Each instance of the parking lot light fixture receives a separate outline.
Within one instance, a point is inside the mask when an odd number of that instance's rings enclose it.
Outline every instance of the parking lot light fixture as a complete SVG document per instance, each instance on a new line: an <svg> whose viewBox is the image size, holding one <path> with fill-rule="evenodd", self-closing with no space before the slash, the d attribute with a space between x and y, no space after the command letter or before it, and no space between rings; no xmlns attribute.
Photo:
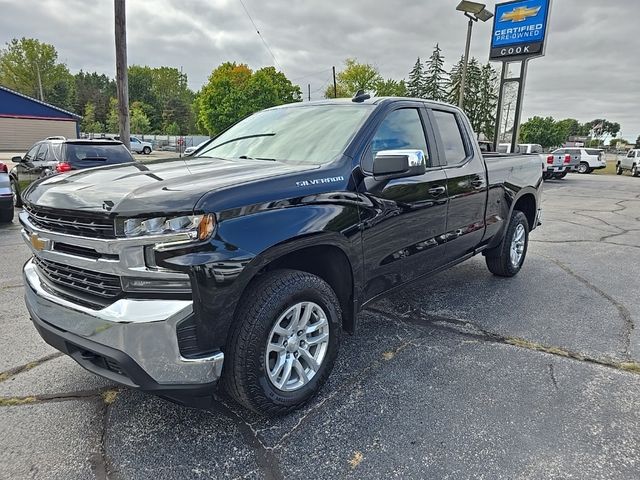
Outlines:
<svg viewBox="0 0 640 480"><path fill-rule="evenodd" d="M464 97L468 62L473 24L479 20L485 22L489 20L493 17L493 13L487 10L485 4L463 0L459 4L455 9L463 12L465 16L469 18L465 51L462 74L460 83L459 102L459 107L464 108Z"/></svg>

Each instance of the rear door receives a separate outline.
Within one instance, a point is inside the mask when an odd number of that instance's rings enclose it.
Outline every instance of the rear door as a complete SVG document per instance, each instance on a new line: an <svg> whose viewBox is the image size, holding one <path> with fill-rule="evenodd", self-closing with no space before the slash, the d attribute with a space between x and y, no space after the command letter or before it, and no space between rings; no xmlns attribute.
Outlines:
<svg viewBox="0 0 640 480"><path fill-rule="evenodd" d="M39 152L41 149L42 143L38 143L31 148L25 155L22 162L17 165L16 169L18 180L18 187L21 193L34 181L39 177L39 166L42 162L38 162ZM42 153L46 155L46 148Z"/></svg>
<svg viewBox="0 0 640 480"><path fill-rule="evenodd" d="M370 298L397 285L433 270L443 263L444 244L447 210L446 177L436 160L433 136L427 123L424 110L414 103L404 103L387 113L378 125L361 160L361 167L365 175L363 182L363 192L371 204L361 209L363 232L363 245L367 283L365 290L365 298ZM425 154L427 170L425 174L393 179L377 178L372 174L373 158L379 151L399 149L422 150Z"/></svg>
<svg viewBox="0 0 640 480"><path fill-rule="evenodd" d="M445 262L448 263L473 252L482 242L486 226L485 219L488 186L486 168L480 153L475 151L471 138L472 132L468 131L467 123L457 111L433 108L430 112L437 142L439 162L444 168L447 179L447 187L449 202L446 239Z"/></svg>

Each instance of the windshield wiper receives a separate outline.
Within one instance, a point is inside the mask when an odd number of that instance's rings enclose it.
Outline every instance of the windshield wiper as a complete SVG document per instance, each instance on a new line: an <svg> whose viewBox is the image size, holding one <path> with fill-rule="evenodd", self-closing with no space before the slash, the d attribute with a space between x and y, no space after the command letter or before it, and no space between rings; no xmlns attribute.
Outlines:
<svg viewBox="0 0 640 480"><path fill-rule="evenodd" d="M214 149L227 144L242 140L254 138L275 136L277 134L275 133L263 133L261 134L256 134L244 136L239 137L228 140L212 147L209 151L214 150Z"/></svg>
<svg viewBox="0 0 640 480"><path fill-rule="evenodd" d="M242 159L257 160L270 161L275 161L277 160L272 158L256 157L251 157L246 155L242 155L237 158Z"/></svg>

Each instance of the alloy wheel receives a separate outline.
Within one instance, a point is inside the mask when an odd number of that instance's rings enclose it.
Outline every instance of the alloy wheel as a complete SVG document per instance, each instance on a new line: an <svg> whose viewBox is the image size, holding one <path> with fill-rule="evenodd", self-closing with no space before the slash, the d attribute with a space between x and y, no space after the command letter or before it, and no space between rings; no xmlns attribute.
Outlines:
<svg viewBox="0 0 640 480"><path fill-rule="evenodd" d="M519 267L521 261L524 253L525 244L526 240L526 234L524 226L522 224L518 224L514 232L513 238L511 243L510 252L510 257L511 263L513 267Z"/></svg>

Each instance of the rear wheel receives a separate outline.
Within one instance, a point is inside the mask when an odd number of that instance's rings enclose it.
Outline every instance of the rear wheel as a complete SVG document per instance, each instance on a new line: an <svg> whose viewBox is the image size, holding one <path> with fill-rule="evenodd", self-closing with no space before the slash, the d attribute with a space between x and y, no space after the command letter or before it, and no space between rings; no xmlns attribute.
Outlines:
<svg viewBox="0 0 640 480"><path fill-rule="evenodd" d="M588 163L584 162L581 162L578 167L577 170L578 173L582 174L586 174L591 173L591 170Z"/></svg>
<svg viewBox="0 0 640 480"><path fill-rule="evenodd" d="M525 260L528 247L529 235L530 228L526 217L524 213L520 211L514 211L507 229L506 235L499 246L485 253L487 267L493 275L504 277L514 277L520 270Z"/></svg>
<svg viewBox="0 0 640 480"><path fill-rule="evenodd" d="M338 352L341 335L341 311L339 301L330 286L319 277L305 272L290 270L279 270L265 274L246 290L251 293L243 299L235 319L236 323L226 350L223 377L225 390L238 402L248 408L264 415L277 415L284 414L299 408L316 394L329 376Z"/></svg>

